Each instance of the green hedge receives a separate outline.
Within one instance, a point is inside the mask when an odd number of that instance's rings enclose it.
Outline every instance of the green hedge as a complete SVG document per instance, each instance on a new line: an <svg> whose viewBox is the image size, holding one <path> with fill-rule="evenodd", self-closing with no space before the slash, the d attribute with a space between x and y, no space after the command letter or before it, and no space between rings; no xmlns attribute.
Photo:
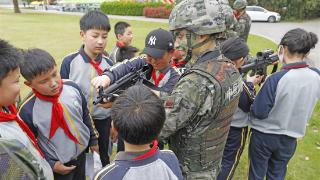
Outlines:
<svg viewBox="0 0 320 180"><path fill-rule="evenodd" d="M144 15L143 14L143 9L146 7L163 7L172 8L172 5L165 5L161 3L146 3L128 2L105 2L101 4L100 8L103 12L107 14L118 15L140 16Z"/></svg>

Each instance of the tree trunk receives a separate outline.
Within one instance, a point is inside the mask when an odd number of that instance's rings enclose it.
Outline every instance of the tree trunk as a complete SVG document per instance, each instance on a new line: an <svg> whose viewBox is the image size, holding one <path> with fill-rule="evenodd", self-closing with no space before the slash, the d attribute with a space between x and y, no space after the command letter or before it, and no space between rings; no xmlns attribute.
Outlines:
<svg viewBox="0 0 320 180"><path fill-rule="evenodd" d="M21 13L18 2L18 0L13 0L14 9L14 13Z"/></svg>

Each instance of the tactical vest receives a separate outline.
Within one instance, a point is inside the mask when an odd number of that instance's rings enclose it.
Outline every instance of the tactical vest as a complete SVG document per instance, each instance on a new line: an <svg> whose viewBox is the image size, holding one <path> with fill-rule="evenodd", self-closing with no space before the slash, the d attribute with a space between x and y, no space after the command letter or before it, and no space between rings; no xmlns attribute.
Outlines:
<svg viewBox="0 0 320 180"><path fill-rule="evenodd" d="M224 148L227 138L232 117L238 105L239 97L242 90L242 81L239 73L230 60L227 59L221 56L219 50L217 50L207 52L198 59L195 65L182 76L183 77L189 75L187 74L195 73L207 79L210 84L206 85L213 98L213 107L210 107L208 112L204 114L196 113L191 119L187 121L187 125L170 137L170 149L174 151L178 158L182 167L183 172L187 174L190 172L216 171L218 174L220 166ZM208 105L206 102L201 102L202 106ZM200 110L201 106L197 109Z"/></svg>
<svg viewBox="0 0 320 180"><path fill-rule="evenodd" d="M44 173L40 165L37 160L33 155L22 143L17 140L13 139L0 138L0 179L11 179L40 180L44 180L50 177L45 177Z"/></svg>

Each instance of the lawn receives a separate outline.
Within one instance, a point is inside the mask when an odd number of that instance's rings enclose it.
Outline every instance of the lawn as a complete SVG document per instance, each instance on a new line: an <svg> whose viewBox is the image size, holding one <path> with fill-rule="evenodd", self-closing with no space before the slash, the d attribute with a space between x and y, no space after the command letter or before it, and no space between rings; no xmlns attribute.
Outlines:
<svg viewBox="0 0 320 180"><path fill-rule="evenodd" d="M26 49L35 47L44 49L51 53L56 60L59 66L64 56L78 50L81 44L79 36L79 16L64 15L46 14L33 13L13 14L12 10L0 9L0 38L8 41L12 44L20 48ZM318 179L317 167L320 163L320 138L318 130L320 126L320 104L318 103L308 127L306 136L302 139L298 139L298 146L295 155L288 165L288 170L286 179L290 180L307 179L309 180ZM169 25L162 23L147 22L135 21L127 21L132 25L134 33L133 45L142 50L147 33L156 28L161 27L167 29ZM276 45L272 42L261 37L250 35L248 41L251 51L252 56L258 51L269 48L276 49ZM241 161L236 173L234 179L246 179L248 170L247 165L247 151L245 151L241 159ZM112 28L108 38L108 44L106 50L109 52L115 44L115 36ZM29 90L24 86L22 86L22 95L26 94ZM111 19L112 27L119 19Z"/></svg>

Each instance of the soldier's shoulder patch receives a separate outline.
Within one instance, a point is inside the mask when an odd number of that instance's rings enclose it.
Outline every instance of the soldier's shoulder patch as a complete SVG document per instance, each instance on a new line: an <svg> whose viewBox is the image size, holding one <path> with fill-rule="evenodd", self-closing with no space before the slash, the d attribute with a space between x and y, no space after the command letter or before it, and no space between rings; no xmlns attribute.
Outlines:
<svg viewBox="0 0 320 180"><path fill-rule="evenodd" d="M165 101L164 103L164 107L167 108L173 108L174 106L174 102L175 98L173 96L169 96Z"/></svg>

